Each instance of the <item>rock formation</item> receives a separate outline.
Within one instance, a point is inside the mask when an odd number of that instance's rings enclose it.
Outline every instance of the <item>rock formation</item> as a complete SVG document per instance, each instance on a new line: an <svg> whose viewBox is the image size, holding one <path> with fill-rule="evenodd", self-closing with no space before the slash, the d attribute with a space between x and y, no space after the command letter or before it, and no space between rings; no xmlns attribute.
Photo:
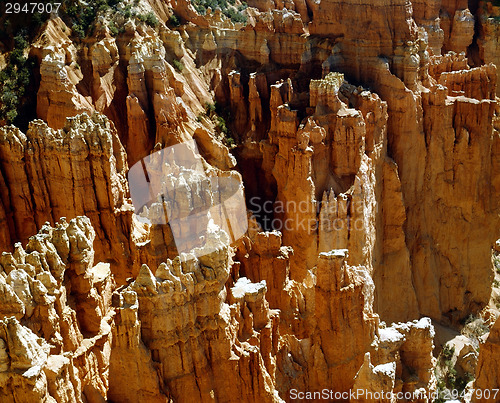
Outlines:
<svg viewBox="0 0 500 403"><path fill-rule="evenodd" d="M0 209L4 211L10 240L25 242L47 222L54 224L62 217L70 219L80 215L87 215L96 229L98 241L96 249L98 260L120 264L123 271L126 262L130 261L131 249L129 238L132 209L128 197L128 186L125 175L127 168L126 156L114 129L113 123L101 115L90 116L83 114L68 120L63 129L53 130L40 120L33 121L25 134L13 127L0 127L0 163L5 186L1 187L2 201ZM3 244L4 250L11 249L11 245ZM131 273L131 268L125 270Z"/></svg>
<svg viewBox="0 0 500 403"><path fill-rule="evenodd" d="M0 392L3 401L57 401L70 402L95 401L97 397L106 398L108 387L107 367L110 360L111 326L115 313L111 306L111 295L115 285L109 264L99 263L94 266L94 255L93 244L95 233L87 217L78 217L68 222L63 219L53 228L45 224L37 235L30 237L25 249L18 243L14 253L3 253L1 257L2 271L0 275L3 293L1 311L3 319L1 323L2 367L2 384Z"/></svg>
<svg viewBox="0 0 500 403"><path fill-rule="evenodd" d="M100 8L85 37L78 37L78 26L69 14L52 15L40 28L25 53L34 58L36 118L23 129L8 124L0 128L0 400L54 402L180 402L184 401L263 402L292 401L299 391L320 394L326 389L332 401L374 401L432 401L431 396L459 386L470 401L488 401L473 394L473 388L498 388L499 306L496 302L500 273L497 241L500 231L499 7L493 2L427 1L286 0L235 2L204 10L200 2L146 0ZM407 393L412 397L371 399L366 393ZM0 69L11 50L4 44Z"/></svg>
<svg viewBox="0 0 500 403"><path fill-rule="evenodd" d="M494 396L490 392L488 395L478 392L488 390L492 391L500 386L500 375L498 371L498 366L496 360L499 354L499 345L500 341L499 336L499 327L500 321L497 320L480 349L476 372L476 379L473 386L479 391L472 394L472 401L477 402L492 402L496 400Z"/></svg>

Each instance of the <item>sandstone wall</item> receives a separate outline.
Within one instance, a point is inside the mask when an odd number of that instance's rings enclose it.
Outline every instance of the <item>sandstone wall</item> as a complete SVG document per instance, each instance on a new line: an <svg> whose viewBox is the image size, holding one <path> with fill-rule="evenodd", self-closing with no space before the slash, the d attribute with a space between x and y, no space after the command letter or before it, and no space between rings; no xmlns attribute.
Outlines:
<svg viewBox="0 0 500 403"><path fill-rule="evenodd" d="M217 9L200 16L190 2L141 1L141 12L153 11L161 21L156 29L135 19L116 17L122 29L113 37L104 19L99 20L91 37L73 43L70 29L57 17L46 23L29 52L38 59L41 79L37 94L37 118L24 133L13 126L0 127L0 253L0 366L2 401L196 401L290 401L290 390L437 391L435 346L440 348L432 322L459 330L466 318L489 305L494 277L491 250L499 234L500 153L496 6L481 1L477 9L461 1L250 1L246 23L233 23ZM233 178L246 193L248 232L235 242L223 229L214 227L179 257L171 226L157 220L164 212L164 200L157 198L142 217L135 216L127 180L128 170L152 152L193 139L198 143L205 182L191 171L170 181L181 186L172 199L175 214L216 199L207 178ZM494 367L497 358L495 324L479 353L475 386L497 386ZM173 12L181 18L182 26L172 29L164 24ZM210 216L203 212L190 230L206 224ZM263 213L264 203L271 203L272 211ZM169 178L159 175L164 189Z"/></svg>
<svg viewBox="0 0 500 403"><path fill-rule="evenodd" d="M69 119L63 129L53 130L40 120L32 122L26 134L13 127L2 127L0 137L0 163L5 185L1 188L2 202L6 225L11 241L20 241L25 242L47 222L53 224L63 217L70 219L83 214L90 218L97 231L96 251L99 260L112 262L124 268L126 262L131 262L131 247L129 239L132 209L128 196L128 186L125 175L127 168L126 156L118 138L112 122L102 115L89 116L85 114ZM4 243L3 248L8 250L12 246Z"/></svg>

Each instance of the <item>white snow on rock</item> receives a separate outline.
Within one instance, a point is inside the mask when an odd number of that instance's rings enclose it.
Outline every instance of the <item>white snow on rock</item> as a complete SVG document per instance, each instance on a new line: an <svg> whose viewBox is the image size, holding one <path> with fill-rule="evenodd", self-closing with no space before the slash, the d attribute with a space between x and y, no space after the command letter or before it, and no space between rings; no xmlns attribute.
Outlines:
<svg viewBox="0 0 500 403"><path fill-rule="evenodd" d="M379 329L379 338L381 342L391 342L395 343L398 342L404 338L404 335L392 327L388 327L390 328Z"/></svg>
<svg viewBox="0 0 500 403"><path fill-rule="evenodd" d="M265 279L260 282L256 283L252 283L249 279L245 277L240 277L237 281L235 285L231 289L232 294L234 298L238 299L242 298L246 295L255 295L266 290L266 283Z"/></svg>

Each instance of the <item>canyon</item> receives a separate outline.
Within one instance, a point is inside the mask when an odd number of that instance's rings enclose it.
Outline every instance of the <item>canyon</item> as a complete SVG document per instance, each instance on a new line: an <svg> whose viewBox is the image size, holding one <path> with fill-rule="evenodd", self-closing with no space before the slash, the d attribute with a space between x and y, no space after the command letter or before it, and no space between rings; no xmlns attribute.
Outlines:
<svg viewBox="0 0 500 403"><path fill-rule="evenodd" d="M122 3L155 16L155 24L108 9L95 19L91 34L78 39L75 28L53 13L42 25L25 50L36 70L35 117L24 129L3 122L0 133L0 400L7 402L293 402L293 393L330 391L328 401L431 402L459 388L462 401L497 401L475 391L499 389L500 294L500 6L494 2L371 0L303 0L234 2L246 20L234 22L218 8L199 11L199 2L145 0ZM181 143L175 163L161 159ZM366 392L393 394L393 398L369 399ZM146 176L141 188L132 178L136 171ZM196 213L188 225L179 218Z"/></svg>

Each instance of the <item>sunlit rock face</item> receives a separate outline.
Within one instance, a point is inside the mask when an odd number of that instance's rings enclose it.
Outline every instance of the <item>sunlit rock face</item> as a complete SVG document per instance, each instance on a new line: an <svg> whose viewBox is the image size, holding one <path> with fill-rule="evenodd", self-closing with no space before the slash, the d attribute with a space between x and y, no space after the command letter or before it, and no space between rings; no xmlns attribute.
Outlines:
<svg viewBox="0 0 500 403"><path fill-rule="evenodd" d="M498 389L498 326L500 270L500 110L498 102L499 8L493 2L433 1L253 0L204 9L198 2L143 0L104 6L84 34L63 9L42 25L24 52L34 59L30 94L37 117L25 127L0 126L0 379L0 401L113 402L269 402L292 401L302 392L328 391L330 400L346 401L350 391L414 394L407 401L426 401L459 383L470 400L481 401L470 388ZM1 42L0 69L8 65L12 44ZM371 401L359 394L355 401Z"/></svg>

